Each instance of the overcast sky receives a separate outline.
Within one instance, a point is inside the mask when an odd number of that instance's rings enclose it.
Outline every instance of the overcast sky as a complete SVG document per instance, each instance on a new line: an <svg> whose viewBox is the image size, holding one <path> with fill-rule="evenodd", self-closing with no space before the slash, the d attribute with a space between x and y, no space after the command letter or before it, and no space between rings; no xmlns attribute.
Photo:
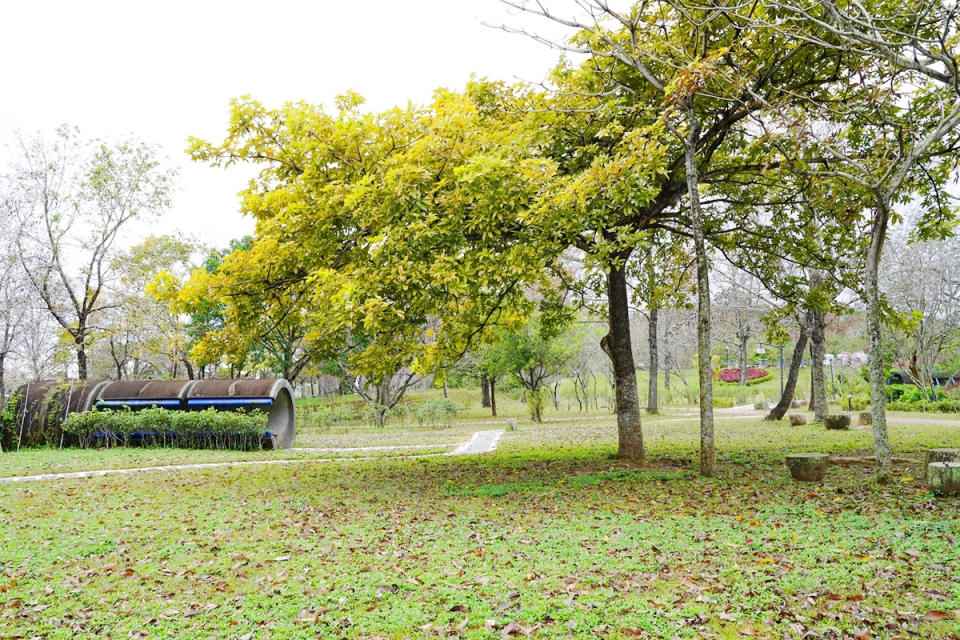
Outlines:
<svg viewBox="0 0 960 640"><path fill-rule="evenodd" d="M172 210L152 231L165 233L177 230L216 247L253 230L253 223L238 213L236 194L247 180L243 171L227 172L192 163L183 152L189 135L220 141L226 128L229 99L248 93L271 107L296 99L329 105L335 96L351 88L367 98L369 109L428 100L436 87L461 88L472 73L499 79L542 80L559 55L534 41L483 26L482 22L520 24L520 19L496 0L302 0L247 1L169 0L164 2L31 0L4 3L0 9L0 59L4 62L0 91L0 142L10 144L13 131L52 130L62 122L79 126L84 137L104 137L115 140L131 135L161 145L172 164L181 167L180 186Z"/></svg>

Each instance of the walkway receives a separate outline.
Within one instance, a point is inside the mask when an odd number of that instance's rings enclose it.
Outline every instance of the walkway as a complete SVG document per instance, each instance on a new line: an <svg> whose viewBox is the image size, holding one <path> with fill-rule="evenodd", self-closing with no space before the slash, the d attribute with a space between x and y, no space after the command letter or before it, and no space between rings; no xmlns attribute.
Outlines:
<svg viewBox="0 0 960 640"><path fill-rule="evenodd" d="M198 470L260 465L284 465L308 463L326 463L376 460L385 458L372 456L362 457L351 456L338 458L313 458L258 460L155 466L135 468L96 470L7 477L0 478L0 484L8 484L35 481L98 477L112 475L129 475L144 472L163 472L187 470ZM503 430L475 432L467 442L458 444L455 449L444 454L440 453L405 455L390 458L417 459L442 456L467 455L477 455L495 451L504 432ZM425 444L351 448L300 448L294 450L330 453L347 453L359 451L379 451L415 448L424 449L436 448L443 445Z"/></svg>

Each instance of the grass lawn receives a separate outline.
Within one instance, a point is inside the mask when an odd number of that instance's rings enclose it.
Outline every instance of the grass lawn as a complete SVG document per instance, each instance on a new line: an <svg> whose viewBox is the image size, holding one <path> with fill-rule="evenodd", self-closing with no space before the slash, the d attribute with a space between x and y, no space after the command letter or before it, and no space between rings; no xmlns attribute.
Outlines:
<svg viewBox="0 0 960 640"><path fill-rule="evenodd" d="M801 638L809 630L828 638L960 638L960 498L934 499L917 480L921 472L912 464L897 464L895 483L878 487L867 466L834 467L823 484L792 482L781 460L785 451L820 450L851 456L868 454L870 430L826 433L822 428L764 424L751 419L723 417L717 427L722 466L719 479L696 476L697 419L666 416L644 422L652 463L644 468L614 459L615 427L609 418L555 422L506 433L498 452L482 457L401 459L237 468L0 485L0 638L418 638L422 637ZM890 425L897 456L913 458L926 446L960 446L960 427L936 424ZM387 428L379 439L333 431L311 435L312 446L411 441L423 431L456 443L478 427L457 423L450 429ZM114 452L41 451L0 456L4 476L24 456L40 466L138 462ZM125 456L162 454L194 461L197 453L217 459L274 453L130 451Z"/></svg>

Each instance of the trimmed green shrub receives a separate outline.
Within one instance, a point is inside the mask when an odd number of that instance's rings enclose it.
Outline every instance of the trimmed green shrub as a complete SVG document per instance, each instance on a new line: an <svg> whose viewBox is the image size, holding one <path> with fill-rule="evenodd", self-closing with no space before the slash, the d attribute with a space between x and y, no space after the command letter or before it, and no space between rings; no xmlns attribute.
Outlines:
<svg viewBox="0 0 960 640"><path fill-rule="evenodd" d="M713 404L714 408L731 408L735 406L733 397L713 397Z"/></svg>
<svg viewBox="0 0 960 640"><path fill-rule="evenodd" d="M951 413L960 413L960 401L946 399L942 399L934 402L926 402L922 401L914 402L907 402L900 400L888 402L886 406L887 410L894 411L921 411Z"/></svg>
<svg viewBox="0 0 960 640"><path fill-rule="evenodd" d="M762 377L751 380L746 380L746 386L751 386L761 384L770 380L773 378L773 374L768 374Z"/></svg>
<svg viewBox="0 0 960 640"><path fill-rule="evenodd" d="M859 411L869 408L870 404L870 399L869 395L861 395L863 394L853 396L850 401L850 405L852 410Z"/></svg>
<svg viewBox="0 0 960 640"><path fill-rule="evenodd" d="M137 411L94 411L69 414L62 424L63 430L77 437L82 448L102 444L106 446L126 446L133 445L186 447L193 448L239 449L245 450L262 448L266 430L266 415L258 411L248 413L240 412L218 411L211 408L201 411L172 411L156 408Z"/></svg>

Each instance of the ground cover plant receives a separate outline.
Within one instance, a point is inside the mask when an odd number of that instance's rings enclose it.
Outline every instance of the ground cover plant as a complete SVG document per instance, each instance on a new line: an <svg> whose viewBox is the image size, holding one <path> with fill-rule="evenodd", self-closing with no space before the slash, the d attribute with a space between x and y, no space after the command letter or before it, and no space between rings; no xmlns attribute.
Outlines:
<svg viewBox="0 0 960 640"><path fill-rule="evenodd" d="M958 637L960 601L957 498L936 499L920 484L917 464L898 463L893 484L876 485L869 465L834 467L823 483L795 484L782 464L784 451L819 449L852 459L869 452L869 429L829 433L809 425L797 428L734 416L718 424L721 475L713 480L696 476L696 416L675 415L647 422L653 463L647 467L616 460L613 421L550 422L505 433L501 448L492 455L463 458L384 459L277 467L250 467L0 486L0 637L387 638L416 637L800 638L810 630L822 637ZM955 423L895 424L894 450L899 459L913 459L924 446L960 446Z"/></svg>

